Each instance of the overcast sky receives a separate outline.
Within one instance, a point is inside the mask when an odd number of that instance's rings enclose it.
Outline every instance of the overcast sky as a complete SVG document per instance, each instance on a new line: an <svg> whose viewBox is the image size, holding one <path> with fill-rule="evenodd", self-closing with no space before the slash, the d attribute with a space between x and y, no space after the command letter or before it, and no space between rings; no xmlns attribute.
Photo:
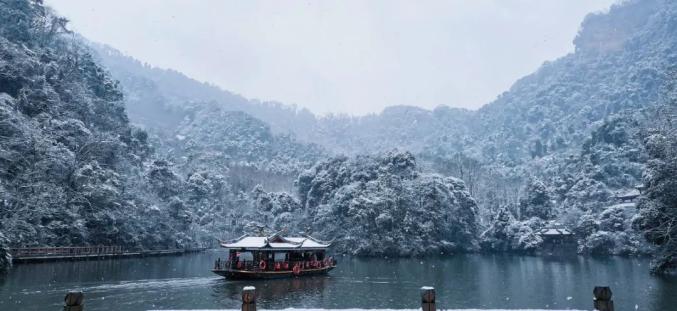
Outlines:
<svg viewBox="0 0 677 311"><path fill-rule="evenodd" d="M131 56L155 66L175 69L201 81L207 81L246 97L295 104L320 114L331 112L360 115L380 111L389 105L414 105L431 109L441 104L456 107L478 108L509 88L515 80L534 71L546 60L552 60L573 51L572 41L584 16L589 13L606 10L615 0L552 0L378 1L324 1L126 0L104 1L80 0L46 0L48 4L71 20L71 28L91 40L108 44Z"/></svg>

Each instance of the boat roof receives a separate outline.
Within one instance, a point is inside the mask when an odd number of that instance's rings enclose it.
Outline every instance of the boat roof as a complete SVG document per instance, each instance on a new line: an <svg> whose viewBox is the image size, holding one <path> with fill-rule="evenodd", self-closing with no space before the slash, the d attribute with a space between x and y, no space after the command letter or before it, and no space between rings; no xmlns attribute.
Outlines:
<svg viewBox="0 0 677 311"><path fill-rule="evenodd" d="M221 243L221 246L225 248L238 249L259 250L264 249L287 250L312 250L325 249L329 247L331 243L324 242L314 239L311 237L284 237L278 234L274 234L270 236L244 236L230 243Z"/></svg>

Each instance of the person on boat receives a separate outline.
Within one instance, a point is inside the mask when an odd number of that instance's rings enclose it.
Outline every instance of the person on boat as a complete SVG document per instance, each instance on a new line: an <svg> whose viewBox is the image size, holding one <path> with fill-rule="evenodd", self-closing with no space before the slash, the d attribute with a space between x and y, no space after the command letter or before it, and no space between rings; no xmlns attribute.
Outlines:
<svg viewBox="0 0 677 311"><path fill-rule="evenodd" d="M230 268L234 268L238 267L240 258L239 253L240 252L234 252L236 253L232 253L232 260L231 258L232 267Z"/></svg>

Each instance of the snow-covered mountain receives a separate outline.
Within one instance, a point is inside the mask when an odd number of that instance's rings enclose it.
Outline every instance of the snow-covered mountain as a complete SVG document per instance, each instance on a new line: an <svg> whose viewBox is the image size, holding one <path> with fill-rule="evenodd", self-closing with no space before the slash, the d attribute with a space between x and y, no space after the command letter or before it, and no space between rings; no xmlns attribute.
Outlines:
<svg viewBox="0 0 677 311"><path fill-rule="evenodd" d="M323 147L327 154L378 154L396 149L413 153L424 171L462 178L469 192L478 200L482 222L488 225L500 209L508 208L517 220L528 217L521 212L536 184L542 185L552 209L551 217L574 227L580 226L580 215L597 219L599 214L613 206L616 193L627 191L640 184L646 158L641 139L647 134L642 131L656 106L663 102L664 94L674 80L671 75L677 59L676 35L674 26L675 4L669 1L649 0L645 1L627 1L614 6L606 13L593 14L586 17L574 42L576 47L573 53L545 64L534 73L521 79L494 101L475 111L440 106L433 110L403 106L389 107L379 114L356 117L337 115L317 117L307 111L276 103L265 103L249 100L213 86L195 81L175 71L152 68L105 46L95 45L103 62L120 81L128 94L131 119L147 127L170 122L149 118L142 111L201 109L208 102L225 110L241 111L268 124L275 135L287 134L300 144L313 143ZM623 252L627 243L636 243L632 241L612 241L614 246L604 252ZM624 231L632 231L628 221L622 227ZM147 102L142 98L166 98ZM189 114L184 112L175 119L180 120ZM305 157L296 152L293 157Z"/></svg>
<svg viewBox="0 0 677 311"><path fill-rule="evenodd" d="M642 236L635 205L617 205L615 194L630 190L647 179L645 167L657 157L645 147L661 109L673 102L677 68L677 2L661 0L633 0L614 5L608 12L590 15L582 22L573 53L543 64L536 72L521 79L492 102L475 111L441 106L433 110L404 106L390 107L378 114L357 117L340 115L316 116L306 110L280 103L251 100L171 70L154 68L108 47L60 35L65 23L34 2L20 1L0 5L1 56L0 61L0 194L3 201L0 229L13 245L119 243L142 247L189 243L245 230L248 223L266 224L274 229L313 230L320 236L344 239L340 249L365 255L386 254L411 255L425 250L391 241L395 237L413 241L424 238L436 240L435 250L533 251L541 241L535 232L554 220L576 232L581 253L630 254L653 252ZM31 23L14 24L16 15ZM435 219L428 222L422 217L432 211ZM365 226L348 227L356 221Z"/></svg>

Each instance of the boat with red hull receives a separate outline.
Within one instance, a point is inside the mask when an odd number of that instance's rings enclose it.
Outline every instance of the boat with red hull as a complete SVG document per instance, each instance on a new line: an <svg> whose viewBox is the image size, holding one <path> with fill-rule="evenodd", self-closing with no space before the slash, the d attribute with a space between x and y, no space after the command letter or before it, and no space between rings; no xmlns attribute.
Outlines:
<svg viewBox="0 0 677 311"><path fill-rule="evenodd" d="M284 237L277 233L270 236L263 237L259 236L250 236L242 237L231 243L221 243L222 247L229 249L229 258L223 261L219 258L215 262L212 272L230 279L261 279L295 277L326 274L336 267L337 261L326 254L330 243L320 241L310 237Z"/></svg>

